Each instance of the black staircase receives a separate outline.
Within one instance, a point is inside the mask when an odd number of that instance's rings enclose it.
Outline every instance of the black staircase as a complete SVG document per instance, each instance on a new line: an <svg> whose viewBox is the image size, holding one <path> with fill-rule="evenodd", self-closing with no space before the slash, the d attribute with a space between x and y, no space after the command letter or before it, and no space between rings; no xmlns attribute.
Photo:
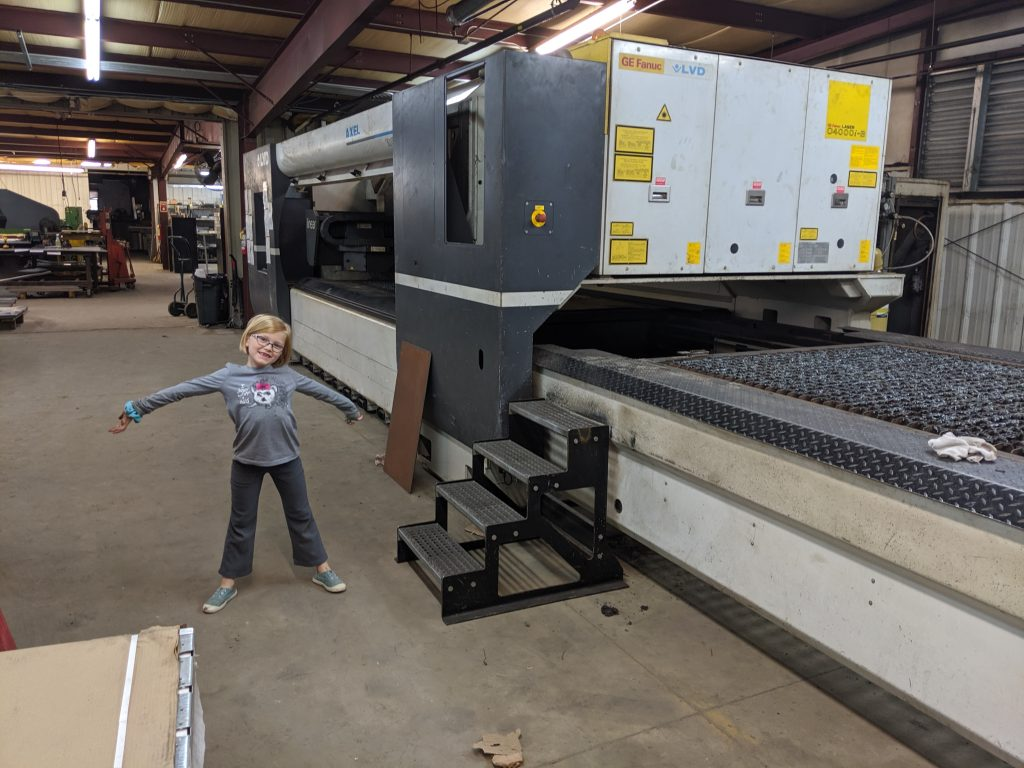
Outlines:
<svg viewBox="0 0 1024 768"><path fill-rule="evenodd" d="M609 430L605 425L543 400L510 403L510 439L479 442L473 445L472 479L436 484L435 521L398 527L398 562L416 561L438 591L444 623L453 623L564 599L624 587L621 567L607 547L606 518ZM499 552L502 545L542 539L578 574L574 581L503 595L499 594ZM449 536L448 515L451 506L481 531L482 539L458 542ZM520 483L519 505L486 476L489 467L492 475ZM565 494L576 489L593 489L593 508L582 506Z"/></svg>

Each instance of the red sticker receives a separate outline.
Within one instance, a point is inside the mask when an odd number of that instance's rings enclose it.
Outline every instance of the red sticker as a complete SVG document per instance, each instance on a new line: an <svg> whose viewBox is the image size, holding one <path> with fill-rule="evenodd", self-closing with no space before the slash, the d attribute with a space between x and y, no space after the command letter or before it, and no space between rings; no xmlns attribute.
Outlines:
<svg viewBox="0 0 1024 768"><path fill-rule="evenodd" d="M837 193L842 195L845 191L845 187L841 186L837 186Z"/></svg>
<svg viewBox="0 0 1024 768"><path fill-rule="evenodd" d="M752 189L755 190L761 190L763 187L763 183L760 181L753 181L752 184Z"/></svg>
<svg viewBox="0 0 1024 768"><path fill-rule="evenodd" d="M661 186L666 185L666 178L664 177L656 177L655 180L655 185L657 185Z"/></svg>

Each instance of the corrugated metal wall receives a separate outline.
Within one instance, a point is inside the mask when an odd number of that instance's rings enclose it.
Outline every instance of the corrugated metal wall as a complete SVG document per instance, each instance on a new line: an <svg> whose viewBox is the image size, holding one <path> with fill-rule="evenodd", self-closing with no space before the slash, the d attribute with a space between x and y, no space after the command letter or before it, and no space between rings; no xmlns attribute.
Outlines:
<svg viewBox="0 0 1024 768"><path fill-rule="evenodd" d="M54 209L62 218L65 206L80 206L84 210L89 210L89 194L87 173L64 174L62 188L62 175L53 173L26 173L5 171L0 174L0 188L4 188ZM67 197L62 197L62 189L66 189Z"/></svg>
<svg viewBox="0 0 1024 768"><path fill-rule="evenodd" d="M945 246L938 272L937 299L931 315L930 336L949 341L1024 351L1024 202L955 204L949 206Z"/></svg>

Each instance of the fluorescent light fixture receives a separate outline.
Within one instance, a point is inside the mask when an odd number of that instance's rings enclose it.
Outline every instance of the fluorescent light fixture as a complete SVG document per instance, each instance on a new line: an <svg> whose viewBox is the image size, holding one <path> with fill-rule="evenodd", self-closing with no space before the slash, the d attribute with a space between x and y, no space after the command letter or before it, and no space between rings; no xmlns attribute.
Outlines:
<svg viewBox="0 0 1024 768"><path fill-rule="evenodd" d="M89 160L83 160L80 165L84 168L94 168L101 167L102 163L97 161Z"/></svg>
<svg viewBox="0 0 1024 768"><path fill-rule="evenodd" d="M51 165L51 160L43 158L39 158L32 161L32 164L38 166L47 166Z"/></svg>
<svg viewBox="0 0 1024 768"><path fill-rule="evenodd" d="M113 163L109 162L103 162L101 167L108 168L113 167Z"/></svg>
<svg viewBox="0 0 1024 768"><path fill-rule="evenodd" d="M101 45L100 22L101 13L100 0L83 0L84 31L85 49L85 67L87 80L97 82L100 78L100 53Z"/></svg>
<svg viewBox="0 0 1024 768"><path fill-rule="evenodd" d="M78 174L84 171L80 168L67 168L55 166L37 166L26 164L0 163L0 171L6 171L32 173L57 173Z"/></svg>
<svg viewBox="0 0 1024 768"><path fill-rule="evenodd" d="M96 143L95 139L90 138L87 143L87 158L94 158L96 153Z"/></svg>
<svg viewBox="0 0 1024 768"><path fill-rule="evenodd" d="M635 0L618 0L587 17L538 45L534 52L543 55L551 53L580 40L597 30L606 28L632 10L635 4Z"/></svg>
<svg viewBox="0 0 1024 768"><path fill-rule="evenodd" d="M181 153L173 165L173 169L179 169L183 166L187 159L187 155L185 153Z"/></svg>

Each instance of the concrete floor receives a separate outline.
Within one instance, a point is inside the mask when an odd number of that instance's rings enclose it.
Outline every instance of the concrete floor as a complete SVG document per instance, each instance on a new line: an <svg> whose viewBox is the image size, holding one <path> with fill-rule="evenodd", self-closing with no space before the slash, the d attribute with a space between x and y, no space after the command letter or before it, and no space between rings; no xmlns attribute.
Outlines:
<svg viewBox="0 0 1024 768"><path fill-rule="evenodd" d="M228 475L232 429L219 397L194 398L159 411L118 437L108 434L123 401L240 360L237 330L205 329L165 311L178 280L147 263L137 265L138 289L86 298L29 298L25 325L0 335L0 390L3 394L0 491L0 604L20 648L134 632L151 625L194 625L209 766L489 766L472 744L485 732L521 729L527 767L707 766L729 768L996 766L999 762L654 554L625 540L619 542L629 589L450 626L442 624L438 604L409 566L394 563L396 526L432 518L432 480L418 469L415 492L408 496L373 464L385 447L386 426L374 417L348 428L338 412L308 397L295 400L311 497L331 560L350 586L346 594L328 595L310 583L310 570L292 567L278 499L269 481L264 492L254 575L240 582L240 596L217 616L202 615L199 605L215 586L228 508ZM618 615L604 616L604 603L618 608Z"/></svg>

